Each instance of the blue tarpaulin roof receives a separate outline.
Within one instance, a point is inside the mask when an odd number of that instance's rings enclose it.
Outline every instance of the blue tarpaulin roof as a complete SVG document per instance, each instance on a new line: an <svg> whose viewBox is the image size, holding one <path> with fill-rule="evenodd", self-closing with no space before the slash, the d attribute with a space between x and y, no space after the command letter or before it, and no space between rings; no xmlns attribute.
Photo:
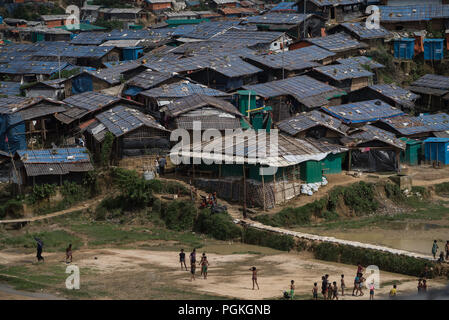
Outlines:
<svg viewBox="0 0 449 320"><path fill-rule="evenodd" d="M449 142L449 138L441 138L435 137L431 137L426 139L425 138L424 143L447 143Z"/></svg>
<svg viewBox="0 0 449 320"><path fill-rule="evenodd" d="M342 120L346 123L359 123L376 121L387 118L403 115L405 113L400 110L380 100L367 100L369 101L355 102L353 103L335 106L326 106L322 107L323 110L335 117Z"/></svg>
<svg viewBox="0 0 449 320"><path fill-rule="evenodd" d="M297 7L296 2L280 2L274 7L270 10L271 12L282 11L296 11L297 9Z"/></svg>
<svg viewBox="0 0 449 320"><path fill-rule="evenodd" d="M22 162L31 164L34 163L67 163L86 162L90 162L89 154L86 148L56 148L54 149L28 150L18 150L17 153L21 158Z"/></svg>

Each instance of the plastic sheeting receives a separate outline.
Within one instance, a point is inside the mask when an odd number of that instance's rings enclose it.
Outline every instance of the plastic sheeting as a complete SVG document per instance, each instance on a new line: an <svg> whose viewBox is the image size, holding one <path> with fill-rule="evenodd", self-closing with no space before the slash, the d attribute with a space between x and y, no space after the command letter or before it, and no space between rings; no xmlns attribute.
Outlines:
<svg viewBox="0 0 449 320"><path fill-rule="evenodd" d="M0 115L0 150L10 153L14 154L17 150L26 149L27 147L25 132L25 124L22 119L20 114Z"/></svg>
<svg viewBox="0 0 449 320"><path fill-rule="evenodd" d="M370 172L382 172L397 171L397 166L396 155L395 151L391 150L379 150L371 149L365 152L361 150L353 150L351 153L351 170L358 170Z"/></svg>
<svg viewBox="0 0 449 320"><path fill-rule="evenodd" d="M87 74L82 74L72 79L72 94L78 94L89 91L93 91L93 81L91 76Z"/></svg>

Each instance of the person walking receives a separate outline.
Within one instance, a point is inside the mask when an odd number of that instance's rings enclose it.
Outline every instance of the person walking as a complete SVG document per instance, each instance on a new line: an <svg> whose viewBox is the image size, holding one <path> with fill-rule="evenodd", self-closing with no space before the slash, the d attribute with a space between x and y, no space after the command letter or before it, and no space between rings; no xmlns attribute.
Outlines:
<svg viewBox="0 0 449 320"><path fill-rule="evenodd" d="M44 245L42 240L36 237L34 237L35 240L37 244L37 254L36 256L38 260L39 263L41 260L44 261L44 257L42 255L43 249L43 245Z"/></svg>
<svg viewBox="0 0 449 320"><path fill-rule="evenodd" d="M72 244L68 244L70 245L66 248L66 262L67 264L72 262L73 259L72 254Z"/></svg>
<svg viewBox="0 0 449 320"><path fill-rule="evenodd" d="M204 279L207 279L208 269L209 263L206 255L203 252L203 256L201 260L201 274L202 274Z"/></svg>
<svg viewBox="0 0 449 320"><path fill-rule="evenodd" d="M341 288L342 296L344 296L345 283L344 278L344 274L342 274L341 277Z"/></svg>
<svg viewBox="0 0 449 320"><path fill-rule="evenodd" d="M435 259L436 259L436 255L439 248L437 242L437 240L434 240L432 247L432 254L434 258Z"/></svg>
<svg viewBox="0 0 449 320"><path fill-rule="evenodd" d="M159 168L160 176L163 176L165 172L166 161L165 157L163 157L159 159Z"/></svg>

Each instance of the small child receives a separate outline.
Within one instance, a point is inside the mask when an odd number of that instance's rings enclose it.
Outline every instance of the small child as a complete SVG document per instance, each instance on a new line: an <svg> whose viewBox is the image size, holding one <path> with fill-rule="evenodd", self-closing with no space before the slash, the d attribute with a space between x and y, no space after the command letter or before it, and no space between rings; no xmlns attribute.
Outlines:
<svg viewBox="0 0 449 320"><path fill-rule="evenodd" d="M344 296L345 284L344 278L344 274L342 274L341 277L341 288L342 296Z"/></svg>
<svg viewBox="0 0 449 320"><path fill-rule="evenodd" d="M393 285L393 287L390 291L389 295L390 299L394 299L396 297L397 293L397 286L395 285Z"/></svg>
<svg viewBox="0 0 449 320"><path fill-rule="evenodd" d="M330 282L328 285L327 294L328 292L327 298L328 300L332 300L333 296L333 290L332 285Z"/></svg>
<svg viewBox="0 0 449 320"><path fill-rule="evenodd" d="M371 283L370 286L370 300L374 300L374 290L375 288L374 283Z"/></svg>
<svg viewBox="0 0 449 320"><path fill-rule="evenodd" d="M335 280L333 283L333 295L332 299L334 299L338 300L338 288L337 283Z"/></svg>
<svg viewBox="0 0 449 320"><path fill-rule="evenodd" d="M316 281L314 284L313 290L312 288L313 298L314 300L318 300L318 287Z"/></svg>
<svg viewBox="0 0 449 320"><path fill-rule="evenodd" d="M294 294L295 289L294 280L291 280L290 291L290 299L293 300Z"/></svg>

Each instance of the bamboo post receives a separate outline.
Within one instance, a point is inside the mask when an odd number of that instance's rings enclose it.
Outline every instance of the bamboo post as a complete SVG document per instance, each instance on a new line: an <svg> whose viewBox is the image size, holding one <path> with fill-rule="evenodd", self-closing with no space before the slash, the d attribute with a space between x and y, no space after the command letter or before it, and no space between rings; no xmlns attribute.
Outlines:
<svg viewBox="0 0 449 320"><path fill-rule="evenodd" d="M283 167L283 190L284 204L287 200L286 198L286 194L285 179L285 171Z"/></svg>
<svg viewBox="0 0 449 320"><path fill-rule="evenodd" d="M273 176L274 182L273 186L274 192L274 207L276 207L276 174L275 172Z"/></svg>
<svg viewBox="0 0 449 320"><path fill-rule="evenodd" d="M246 181L245 166L244 161L242 165L243 171L243 216L246 220L247 217L247 213L246 194Z"/></svg>
<svg viewBox="0 0 449 320"><path fill-rule="evenodd" d="M348 164L348 171L351 171L351 164L352 160L351 162L352 151L353 150L349 149L348 158L349 163Z"/></svg>
<svg viewBox="0 0 449 320"><path fill-rule="evenodd" d="M294 170L293 173L293 177L292 182L293 180L293 186L295 198L297 196L296 189L296 180L297 182L296 175L296 169L297 165L294 165L293 170Z"/></svg>
<svg viewBox="0 0 449 320"><path fill-rule="evenodd" d="M263 199L263 209L265 212L266 208L266 200L265 189L264 178L264 174L260 175L262 176L262 183Z"/></svg>

